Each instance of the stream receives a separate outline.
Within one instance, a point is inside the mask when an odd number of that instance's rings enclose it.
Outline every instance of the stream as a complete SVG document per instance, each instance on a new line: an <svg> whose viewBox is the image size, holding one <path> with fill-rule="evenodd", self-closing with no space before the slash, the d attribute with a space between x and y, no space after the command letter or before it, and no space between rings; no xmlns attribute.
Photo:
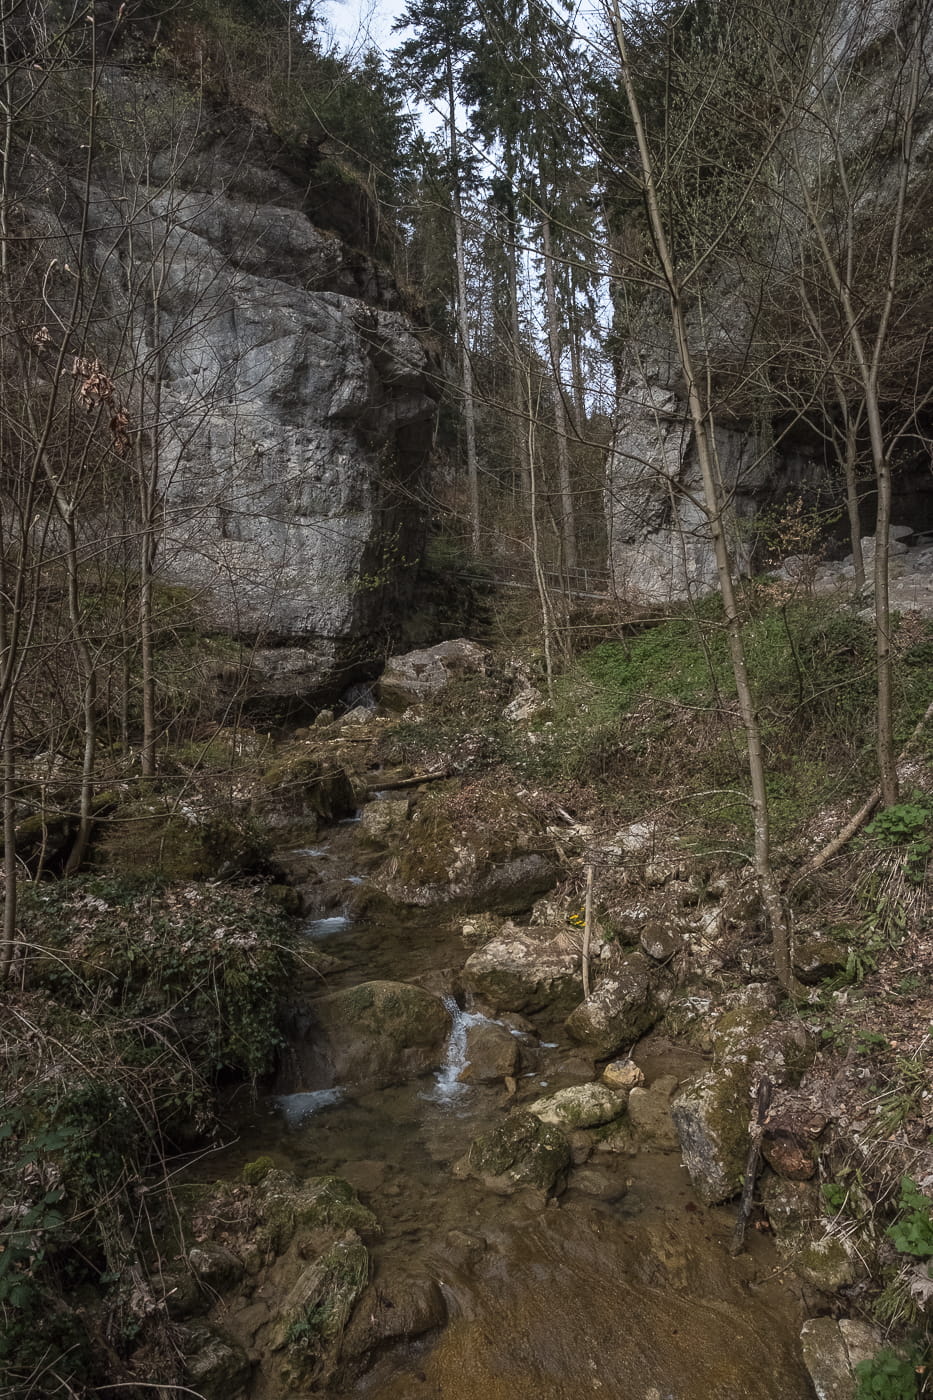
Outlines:
<svg viewBox="0 0 933 1400"><path fill-rule="evenodd" d="M434 1280L447 1306L447 1327L387 1351L345 1390L327 1392L331 1400L360 1396L386 1400L577 1400L585 1394L620 1400L813 1400L811 1385L799 1355L800 1303L781 1283L781 1267L769 1241L752 1230L747 1252L735 1261L728 1256L735 1210L699 1206L677 1152L640 1151L636 1157L600 1151L571 1176L568 1191L545 1206L523 1194L501 1197L451 1173L475 1136L495 1125L516 1102L503 1088L461 1083L468 1018L451 999L452 1027L446 1062L436 1074L376 1092L355 1095L341 1088L273 1095L241 1113L238 1144L223 1155L224 1176L261 1153L300 1176L334 1173L347 1179L381 1222L383 1233L371 1246L374 1278ZM397 919L353 917L353 895L362 877L340 875L355 848L343 831L328 846L303 853L317 880L321 905L305 924L305 935L341 961L327 979L329 990L374 978L415 979L448 998L467 953L446 912L416 911ZM536 1028L543 1034L534 1067L519 1080L517 1102L590 1078L576 1049L554 1027ZM685 1079L703 1063L697 1054L650 1036L633 1052L649 1083L663 1073Z"/></svg>

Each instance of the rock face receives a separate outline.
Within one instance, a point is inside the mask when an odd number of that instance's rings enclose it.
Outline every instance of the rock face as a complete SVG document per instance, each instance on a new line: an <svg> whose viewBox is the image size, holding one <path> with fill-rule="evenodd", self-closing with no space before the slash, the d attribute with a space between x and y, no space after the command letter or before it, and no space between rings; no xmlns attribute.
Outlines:
<svg viewBox="0 0 933 1400"><path fill-rule="evenodd" d="M715 569L681 364L673 342L668 306L661 299L643 308L631 329L618 382L617 430L610 459L606 495L610 564L616 593L636 603L663 603L700 596L716 588ZM740 253L718 261L710 249L708 279L688 317L688 334L696 372L711 386L717 466L728 505L725 522L737 571L749 568L754 518L766 511L778 516L798 501L816 506L840 499L831 454L825 453L820 434L830 430L836 404L813 401L807 408L817 427L789 433L781 373L786 373L791 396L800 390L793 365L778 371L773 406L745 392L749 364L762 364L763 344L772 345L758 315L759 281ZM845 91L839 122L840 156L858 172L855 243L880 234L879 212L891 210L896 184L891 96L896 89L901 37L909 7L900 0L848 0L827 10L821 50L834 91ZM919 454L900 462L894 480L894 519L926 532L933 522L933 508L927 460ZM834 159L831 138L811 127L800 142L801 161L791 156L777 180L793 190L799 172L813 191L823 186ZM772 221L767 296L781 300L789 247L808 249L806 222L786 240L786 210ZM925 158L933 117L933 104L925 93L915 117L916 151L908 208L927 208ZM933 607L933 591L927 579L915 578L905 606ZM898 301L909 319L913 272L907 273L909 242L905 247ZM780 337L799 314L788 296L781 305ZM799 209L806 203L798 188L789 201ZM923 63L930 63L930 40L925 38ZM830 541L830 556L845 552ZM801 315L796 333L807 336Z"/></svg>
<svg viewBox="0 0 933 1400"><path fill-rule="evenodd" d="M877 1330L869 1324L851 1319L836 1319L826 1316L808 1319L803 1325L801 1332L801 1346L804 1362L809 1372L818 1400L855 1400L857 1381L854 1368L862 1362L870 1360L881 1348L881 1337Z"/></svg>
<svg viewBox="0 0 933 1400"><path fill-rule="evenodd" d="M103 276L100 326L95 328L94 351L107 364L121 356L119 327L126 323L136 365L146 365L150 417L159 381L160 574L195 591L206 627L250 642L257 692L278 711L316 692L341 690L370 661L389 614L412 590L422 539L419 515L399 486L410 486L428 461L436 408L427 355L387 278L367 257L316 226L299 161L287 169L280 143L248 116L229 111L202 119L148 69L113 66L101 75L102 102L123 159L109 166L103 145L90 198L91 258ZM47 205L30 209L30 223L66 261L74 236L51 162ZM152 113L142 150L132 149L142 107ZM158 307L143 291L153 280L158 271ZM118 327L112 348L106 344L111 323ZM113 256L122 229L126 241Z"/></svg>

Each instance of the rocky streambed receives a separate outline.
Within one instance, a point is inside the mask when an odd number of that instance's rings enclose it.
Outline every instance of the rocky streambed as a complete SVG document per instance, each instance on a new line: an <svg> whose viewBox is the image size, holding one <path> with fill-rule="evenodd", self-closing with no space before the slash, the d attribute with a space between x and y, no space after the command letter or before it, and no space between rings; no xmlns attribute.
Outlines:
<svg viewBox="0 0 933 1400"><path fill-rule="evenodd" d="M684 1165L670 1101L707 1069L707 1056L655 1032L601 1069L594 1057L602 1049L569 1034L564 1019L580 998L578 953L553 947L554 929L429 909L391 907L373 896L367 866L385 859L365 837L371 818L326 829L318 845L290 852L290 873L304 899L311 982L296 990L289 1052L268 1097L232 1105L241 1129L238 1143L208 1169L223 1181L194 1180L187 1186L195 1272L216 1297L209 1314L191 1322L191 1382L207 1397L303 1395L553 1400L590 1393L636 1400L726 1400L811 1397L812 1388L800 1349L801 1302L784 1287L781 1264L769 1240L755 1233L741 1258L729 1257L735 1209L704 1205ZM529 972L528 943L539 948L538 969Z"/></svg>

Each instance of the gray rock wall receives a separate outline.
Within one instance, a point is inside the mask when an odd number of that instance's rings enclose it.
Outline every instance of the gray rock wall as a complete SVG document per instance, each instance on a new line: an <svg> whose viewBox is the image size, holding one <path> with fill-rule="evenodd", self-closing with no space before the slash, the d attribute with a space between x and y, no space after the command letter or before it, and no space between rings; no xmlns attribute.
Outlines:
<svg viewBox="0 0 933 1400"><path fill-rule="evenodd" d="M764 306L776 312L779 326L792 316L793 278L783 279L799 262L808 231L794 165L808 181L832 183L833 152L826 128L811 112L785 135L785 169L774 178L786 190L788 209L773 225L768 276L738 265L716 267L689 317L689 331L697 372L708 381L716 425L716 445L733 557L739 573L764 564L763 550L755 557L757 519L801 496L810 505L843 505L844 491L817 403L789 430L799 399L777 386L769 403L748 369L757 357L764 364L774 352L767 321L757 319ZM628 329L617 387L616 429L608 463L605 499L610 561L616 592L633 603L662 603L702 596L716 587L716 572L680 367L675 354L666 300L649 297ZM857 218L869 221L882 210L888 218L896 196L898 142L891 135L891 100L898 58L895 28L905 20L904 0L840 0L824 49L825 60L845 94L845 119L840 121L840 146L854 175ZM926 458L916 468L902 451L894 487L896 519L925 531L933 518L933 490ZM915 129L916 155L911 201L929 201L929 151L933 141L933 100L925 77ZM928 383L914 356L905 366L893 365L892 378L918 375L918 385ZM865 484L863 530L871 532L870 480ZM844 520L838 521L836 554L843 555ZM902 268L914 251L909 233ZM895 332L905 338L908 323L900 319ZM927 68L933 57L933 36L928 37ZM911 315L923 316L918 298ZM792 356L786 373L795 376ZM781 373L777 357L771 375Z"/></svg>
<svg viewBox="0 0 933 1400"><path fill-rule="evenodd" d="M370 257L317 226L298 177L278 168L277 142L241 114L221 119L192 105L159 80L116 69L104 75L102 105L123 149L116 158L105 136L94 168L90 204L90 258L98 279L89 343L116 375L132 428L146 418L146 469L151 471L157 445L160 510L159 574L193 592L207 628L229 633L249 645L258 693L278 705L341 689L361 671L378 671L379 654L414 583L424 532L413 489L428 463L437 407L428 358L388 276ZM29 220L68 256L76 238L76 185L62 165L48 188L48 204L34 203Z"/></svg>

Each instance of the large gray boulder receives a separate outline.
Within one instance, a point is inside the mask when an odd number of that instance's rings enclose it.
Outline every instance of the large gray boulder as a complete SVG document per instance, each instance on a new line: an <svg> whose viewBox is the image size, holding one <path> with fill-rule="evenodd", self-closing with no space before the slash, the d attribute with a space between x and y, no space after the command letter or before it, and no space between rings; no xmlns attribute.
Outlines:
<svg viewBox="0 0 933 1400"><path fill-rule="evenodd" d="M555 1018L564 1014L579 998L582 983L579 954L568 949L565 943L541 930L520 928L508 923L500 935L472 954L465 964L462 975L464 987L494 1011L544 1012Z"/></svg>
<svg viewBox="0 0 933 1400"><path fill-rule="evenodd" d="M634 953L624 959L611 971L601 976L591 995L576 1008L566 1020L566 1029L573 1038L591 1047L597 1058L606 1058L613 1055L624 1046L630 1045L659 1019L662 1011L657 994L654 967L642 953Z"/></svg>
<svg viewBox="0 0 933 1400"><path fill-rule="evenodd" d="M429 699L440 693L453 678L466 674L484 672L489 655L485 647L463 638L443 642L429 648L417 650L389 659L378 682L378 692L383 703L395 709L401 710Z"/></svg>

